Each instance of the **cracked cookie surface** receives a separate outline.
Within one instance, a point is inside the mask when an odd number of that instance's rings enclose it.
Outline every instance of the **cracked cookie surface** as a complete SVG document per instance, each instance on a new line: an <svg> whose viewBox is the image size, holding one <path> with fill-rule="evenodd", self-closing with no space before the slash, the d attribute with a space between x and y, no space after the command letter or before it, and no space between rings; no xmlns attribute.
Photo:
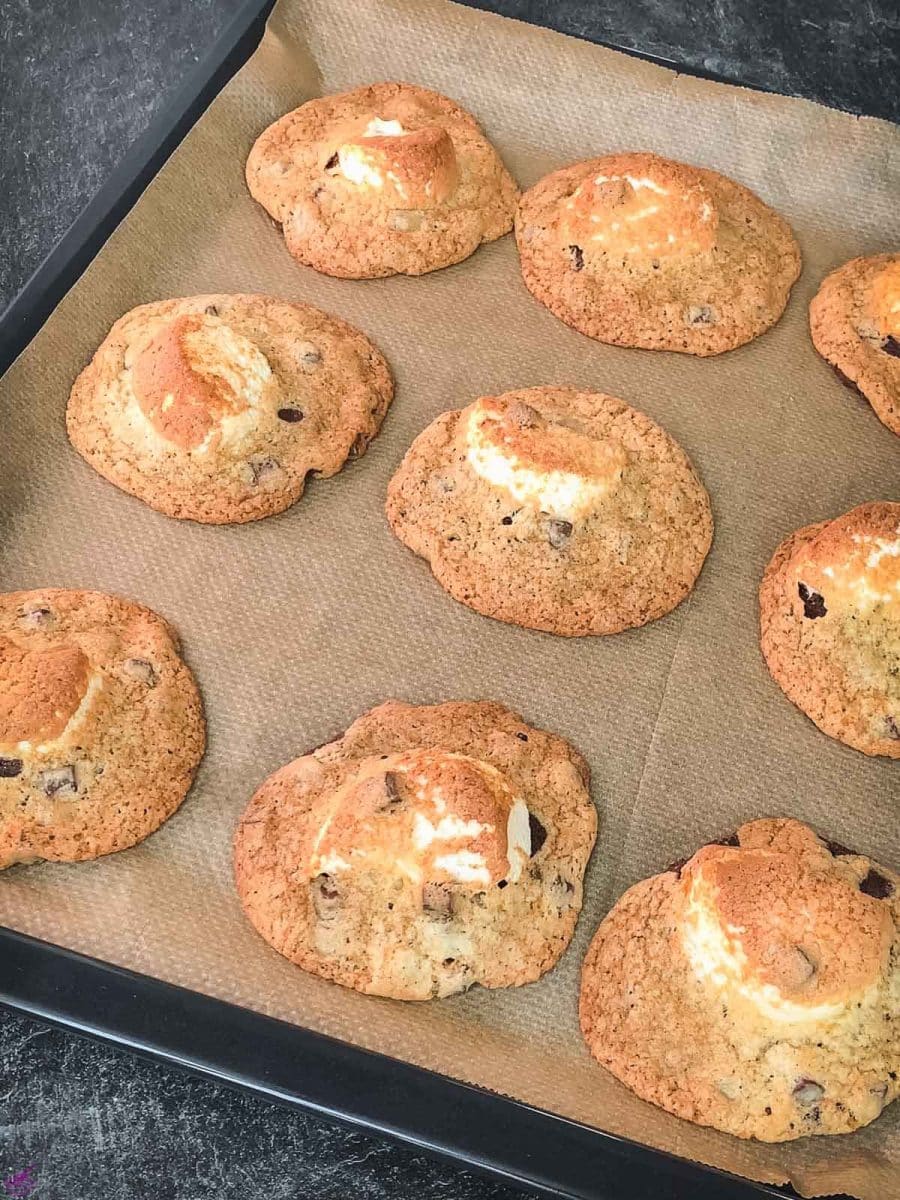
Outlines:
<svg viewBox="0 0 900 1200"><path fill-rule="evenodd" d="M174 632L161 617L134 602L96 592L45 589L0 595L0 868L39 860L80 861L133 846L158 828L182 804L206 745L201 699L192 675L182 659Z"/></svg>
<svg viewBox="0 0 900 1200"><path fill-rule="evenodd" d="M861 505L838 518L799 529L780 545L768 566L760 588L761 647L770 673L791 701L825 733L866 754L900 758L900 503L875 502Z"/></svg>
<svg viewBox="0 0 900 1200"><path fill-rule="evenodd" d="M842 382L863 395L886 427L900 436L900 254L884 254L851 260L827 276L811 302L809 313L811 337L816 350L835 370Z"/></svg>
<svg viewBox="0 0 900 1200"><path fill-rule="evenodd" d="M510 232L519 189L473 117L451 99L426 89L403 83L379 83L311 100L269 126L257 140L247 161L246 176L251 194L282 227L288 251L300 262L327 274L351 278L379 277L400 273L416 276L468 258L482 244Z"/></svg>
<svg viewBox="0 0 900 1200"><path fill-rule="evenodd" d="M900 1093L900 878L863 855L819 839L808 826L790 819L761 819L743 825L736 835L700 849L689 861L630 887L600 925L584 963L580 1004L581 1029L593 1056L639 1096L687 1120L740 1136L775 1142L816 1134L843 1134L873 1121Z"/></svg>
<svg viewBox="0 0 900 1200"><path fill-rule="evenodd" d="M450 702L430 707L388 701L360 717L343 735L287 765L264 782L244 812L234 841L237 890L249 921L276 950L306 970L362 992L410 1000L444 997L478 984L492 989L534 981L555 964L571 939L582 901L582 876L596 836L597 814L589 796L589 769L579 754L562 738L530 727L505 706L488 702Z"/></svg>
<svg viewBox="0 0 900 1200"><path fill-rule="evenodd" d="M733 349L759 336L779 320L800 270L800 252L788 223L747 188L718 173L644 153L626 153L579 162L548 175L523 194L516 215L516 235L524 282L533 295L561 320L590 337L615 345L674 351L706 356Z"/></svg>
<svg viewBox="0 0 900 1200"><path fill-rule="evenodd" d="M682 448L651 419L613 397L567 388L538 387L481 399L464 409L439 415L414 442L388 487L387 517L393 531L404 544L428 561L437 580L456 599L483 614L523 626L569 636L612 633L656 619L673 609L692 589L712 541L712 520L709 498Z"/></svg>
<svg viewBox="0 0 900 1200"><path fill-rule="evenodd" d="M86 461L110 482L167 515L207 523L235 523L255 520L283 511L302 497L308 473L327 477L338 472L348 458L361 455L378 430L393 396L391 372L379 350L357 329L309 306L261 295L217 294L168 300L139 306L118 320L72 388L66 416L69 440Z"/></svg>

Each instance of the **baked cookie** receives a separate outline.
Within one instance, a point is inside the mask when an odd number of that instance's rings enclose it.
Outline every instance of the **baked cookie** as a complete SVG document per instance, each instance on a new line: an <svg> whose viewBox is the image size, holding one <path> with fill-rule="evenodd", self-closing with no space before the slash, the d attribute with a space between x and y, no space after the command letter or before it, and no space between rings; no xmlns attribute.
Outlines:
<svg viewBox="0 0 900 1200"><path fill-rule="evenodd" d="M306 970L362 992L409 1000L448 996L477 984L494 989L532 982L554 965L570 941L582 901L582 876L595 839L597 819L588 791L589 771L582 757L562 738L532 728L501 704L482 702L416 706L390 701L361 716L341 737L304 755L270 777L254 795L237 830L235 848L236 885L248 919L275 949Z"/></svg>
<svg viewBox="0 0 900 1200"><path fill-rule="evenodd" d="M205 747L205 727L200 697L191 672L182 660L174 630L155 613L131 601L96 592L44 589L0 595L0 868L42 860L80 861L131 847L156 830L182 804Z"/></svg>
<svg viewBox="0 0 900 1200"><path fill-rule="evenodd" d="M761 819L743 825L736 835L700 849L689 861L636 884L623 895L598 928L583 967L580 1007L581 1028L593 1056L636 1094L682 1118L742 1137L777 1142L814 1134L843 1134L873 1121L900 1091L900 878L845 847L820 840L808 826L789 819Z"/></svg>
<svg viewBox="0 0 900 1200"><path fill-rule="evenodd" d="M119 319L73 386L67 410L67 429L72 444L91 466L112 483L169 516L209 523L246 522L279 513L301 498L308 473L333 476L349 457L361 455L379 428L394 392L390 371L381 353L356 329L309 306L260 295L205 295L141 305Z"/></svg>
<svg viewBox="0 0 900 1200"><path fill-rule="evenodd" d="M900 254L883 254L872 257L851 260L827 276L810 305L810 325L812 340L817 351L834 369L842 382L865 397L883 423L896 434L900 434Z"/></svg>
<svg viewBox="0 0 900 1200"><path fill-rule="evenodd" d="M801 528L780 544L767 568L760 589L761 646L769 671L788 697L827 734L867 754L900 758L900 503L876 502L861 505L836 519Z"/></svg>
<svg viewBox="0 0 900 1200"><path fill-rule="evenodd" d="M616 345L683 352L701 356L717 354L747 343L774 325L783 312L801 264L799 248L787 223L747 188L714 171L675 162L647 153L626 153L579 162L546 176L522 196L516 217L516 233L525 285L557 317L586 335Z"/></svg>
<svg viewBox="0 0 900 1200"><path fill-rule="evenodd" d="M298 261L333 277L366 278L399 274L418 275L456 263L470 256L481 245L511 231L518 189L472 115L439 93L403 83L381 83L311 100L269 126L256 141L247 162L246 177L251 194L282 227L288 250Z"/></svg>
<svg viewBox="0 0 900 1200"><path fill-rule="evenodd" d="M480 399L465 409L441 414L414 442L389 485L386 516L396 537L429 562L435 577L454 598L483 614L519 625L570 636L612 633L656 619L673 609L691 590L711 544L712 522L709 499L683 450L656 423L618 399L569 388L538 387Z"/></svg>

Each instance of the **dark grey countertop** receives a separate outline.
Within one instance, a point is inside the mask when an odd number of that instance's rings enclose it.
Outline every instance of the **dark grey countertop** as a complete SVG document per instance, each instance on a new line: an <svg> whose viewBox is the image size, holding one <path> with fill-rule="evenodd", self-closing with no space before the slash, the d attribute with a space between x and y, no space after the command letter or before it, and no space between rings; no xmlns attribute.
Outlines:
<svg viewBox="0 0 900 1200"><path fill-rule="evenodd" d="M0 1197L29 1195L37 1200L288 1200L398 1197L503 1200L513 1192L378 1139L340 1129L0 1010ZM0 192L0 308L10 300L237 9L242 0L0 0L0 129L4 186ZM900 12L894 0L500 0L475 5L633 49L724 78L805 96L848 109L900 120Z"/></svg>

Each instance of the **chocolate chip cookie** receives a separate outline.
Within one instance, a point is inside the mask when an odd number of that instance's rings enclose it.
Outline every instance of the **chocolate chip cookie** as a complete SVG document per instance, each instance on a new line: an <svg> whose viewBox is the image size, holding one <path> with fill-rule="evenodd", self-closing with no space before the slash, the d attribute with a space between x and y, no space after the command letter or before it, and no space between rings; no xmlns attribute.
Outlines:
<svg viewBox="0 0 900 1200"><path fill-rule="evenodd" d="M74 861L89 859L133 846L154 831L182 804L205 747L205 728L198 688L180 655L175 633L161 617L132 601L94 592L45 589L0 595L0 868L41 860Z"/></svg>
<svg viewBox="0 0 900 1200"><path fill-rule="evenodd" d="M714 171L667 160L651 153L626 153L579 162L546 176L522 196L516 216L516 233L525 285L557 317L586 335L615 345L675 351L706 356L733 349L764 333L780 318L800 269L800 251L787 223L747 188Z"/></svg>
<svg viewBox="0 0 900 1200"><path fill-rule="evenodd" d="M510 232L519 189L473 117L453 101L430 90L403 83L380 83L312 100L279 119L260 135L249 156L246 173L250 193L282 227L288 251L299 261L331 276L366 278L398 274L419 275L468 258L482 244Z"/></svg>
<svg viewBox="0 0 900 1200"><path fill-rule="evenodd" d="M249 522L284 510L301 498L308 474L333 476L349 457L361 455L381 424L394 392L391 374L382 354L356 329L309 306L260 295L205 295L141 305L118 320L72 389L67 412L68 435L76 450L105 478L168 516L208 523Z"/></svg>
<svg viewBox="0 0 900 1200"><path fill-rule="evenodd" d="M584 963L580 1004L581 1029L593 1056L639 1096L685 1119L742 1137L778 1142L815 1134L843 1134L873 1121L900 1092L900 877L862 855L819 839L808 826L789 819L761 819L743 825L735 836L702 848L687 863L635 884L601 923Z"/></svg>
<svg viewBox="0 0 900 1200"><path fill-rule="evenodd" d="M647 416L606 395L567 388L539 387L480 399L463 410L441 414L414 442L389 485L386 514L394 534L417 554L427 559L437 580L455 598L478 612L515 624L569 636L613 633L654 620L673 609L691 590L710 547L713 529L709 498L682 448Z"/></svg>
<svg viewBox="0 0 900 1200"><path fill-rule="evenodd" d="M876 502L861 505L836 519L808 526L793 533L779 546L767 568L760 589L761 646L769 670L788 697L825 733L866 754L900 758L900 503Z"/></svg>
<svg viewBox="0 0 900 1200"><path fill-rule="evenodd" d="M828 275L810 305L810 329L814 347L835 370L842 382L863 395L869 402L881 421L896 434L900 434L900 254L883 254L872 257L854 259Z"/></svg>
<svg viewBox="0 0 900 1200"><path fill-rule="evenodd" d="M292 762L265 781L246 808L235 838L236 885L248 919L274 948L304 969L361 992L409 1000L448 996L478 984L492 989L532 982L554 965L570 941L582 901L582 876L595 839L597 819L588 791L589 771L582 757L560 737L533 728L501 704L482 702L418 706L390 701L361 716L342 736Z"/></svg>

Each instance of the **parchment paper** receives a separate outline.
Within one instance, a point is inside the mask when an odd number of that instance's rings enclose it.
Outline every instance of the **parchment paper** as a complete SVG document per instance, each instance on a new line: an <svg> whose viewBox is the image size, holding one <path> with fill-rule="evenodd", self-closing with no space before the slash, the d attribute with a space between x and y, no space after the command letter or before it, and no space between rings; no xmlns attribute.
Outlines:
<svg viewBox="0 0 900 1200"><path fill-rule="evenodd" d="M848 258L900 246L900 130L803 102L696 80L551 32L434 0L280 0L261 48L214 103L2 383L1 589L56 585L115 591L149 604L177 625L206 698L211 746L194 789L179 813L141 847L86 865L15 868L0 876L0 921L25 932L388 1053L646 1143L764 1181L790 1181L805 1195L844 1191L871 1200L899 1195L900 1103L869 1128L849 1136L765 1147L692 1126L639 1101L590 1060L577 1031L578 966L597 923L626 886L756 815L793 814L896 867L900 861L898 766L868 759L818 733L769 680L757 646L756 586L767 559L785 533L873 498L899 499L900 443L815 355L807 333L806 307L824 273ZM754 188L792 222L802 245L805 269L780 325L750 346L711 360L604 347L567 329L525 293L509 236L458 266L420 278L362 282L331 280L293 263L275 227L244 189L243 166L253 139L276 116L318 94L394 77L428 85L453 96L477 114L522 185L573 159L618 149L650 149L722 170ZM419 1005L366 998L306 975L272 952L243 920L231 883L230 838L252 790L272 771L388 696L424 703L447 698L497 698L572 740L589 758L602 825L575 941L558 968L537 985ZM495 623L453 602L388 531L382 512L386 483L413 438L438 412L508 388L566 383L618 395L657 419L688 451L713 496L716 542L692 599L648 628L605 638L566 640ZM261 291L311 302L358 325L384 349L397 376L397 399L369 453L332 480L315 483L291 512L249 526L217 528L170 521L105 483L67 446L63 416L70 383L120 313L150 299L218 290Z"/></svg>

